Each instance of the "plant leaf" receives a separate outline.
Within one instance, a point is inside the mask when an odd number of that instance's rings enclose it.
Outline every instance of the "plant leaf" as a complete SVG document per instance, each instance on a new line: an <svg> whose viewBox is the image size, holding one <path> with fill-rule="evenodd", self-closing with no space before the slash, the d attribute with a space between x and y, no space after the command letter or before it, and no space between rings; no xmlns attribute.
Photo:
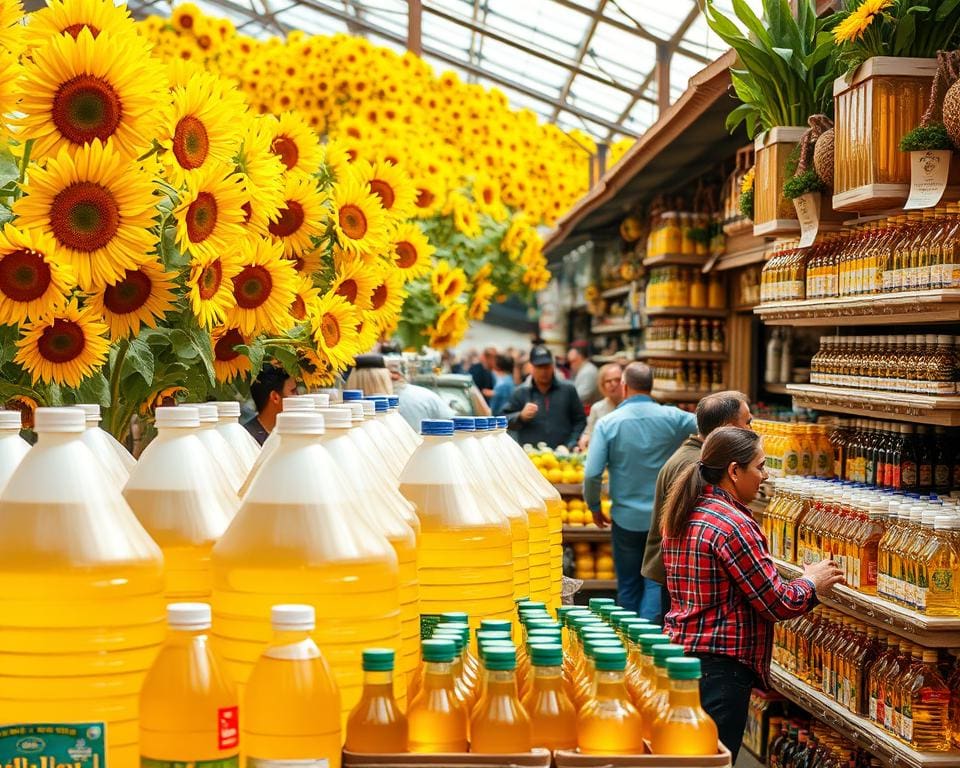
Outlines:
<svg viewBox="0 0 960 768"><path fill-rule="evenodd" d="M132 340L127 349L124 359L124 366L129 368L131 373L138 374L149 388L152 384L155 372L155 358L150 346L144 339L139 337ZM121 380L127 377L122 375Z"/></svg>
<svg viewBox="0 0 960 768"><path fill-rule="evenodd" d="M102 371L98 371L91 376L83 380L80 385L75 391L78 403L95 403L108 408L111 404L110 388L108 382Z"/></svg>

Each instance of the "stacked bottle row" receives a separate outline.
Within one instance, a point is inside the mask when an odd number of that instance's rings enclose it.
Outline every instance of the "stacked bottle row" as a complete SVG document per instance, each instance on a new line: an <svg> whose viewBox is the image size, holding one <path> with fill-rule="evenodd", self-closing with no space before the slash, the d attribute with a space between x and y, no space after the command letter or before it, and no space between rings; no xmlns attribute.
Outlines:
<svg viewBox="0 0 960 768"><path fill-rule="evenodd" d="M832 558L843 570L848 586L866 594L873 594L930 616L960 616L960 580L954 577L960 567L960 508L958 500L907 494L898 495L835 481L825 482L810 478L789 478L779 482L762 520L762 526L769 540L772 555L788 562L807 564Z"/></svg>
<svg viewBox="0 0 960 768"><path fill-rule="evenodd" d="M761 272L760 297L760 304L774 302L800 300L805 299L806 263L808 249L797 248L795 243L786 243L779 246L774 254L764 265Z"/></svg>
<svg viewBox="0 0 960 768"><path fill-rule="evenodd" d="M652 217L651 226L646 245L647 258L665 255L696 255L706 257L709 253L711 215L704 213L696 213L668 211Z"/></svg>
<svg viewBox="0 0 960 768"><path fill-rule="evenodd" d="M654 388L668 390L695 390L704 392L724 390L722 362L699 362L663 360L650 361L654 377Z"/></svg>
<svg viewBox="0 0 960 768"><path fill-rule="evenodd" d="M935 395L956 395L960 384L960 337L943 334L907 335L832 337L821 337L819 349L811 361L811 383L825 385Z"/></svg>
<svg viewBox="0 0 960 768"><path fill-rule="evenodd" d="M751 427L762 436L768 474L772 477L780 477L800 475L830 478L834 476L833 446L830 440L831 425L794 422L782 422L754 419Z"/></svg>
<svg viewBox="0 0 960 768"><path fill-rule="evenodd" d="M943 752L960 746L960 664L957 657L941 657L937 650L923 648L897 636L863 624L836 611L820 607L808 614L775 626L774 661L791 674L820 691L854 714L868 719L918 751Z"/></svg>
<svg viewBox="0 0 960 768"><path fill-rule="evenodd" d="M824 724L797 719L773 718L769 719L771 736L767 751L767 768L867 768L879 766L879 762L871 758L868 752L857 747L840 734Z"/></svg>
<svg viewBox="0 0 960 768"><path fill-rule="evenodd" d="M722 309L726 307L725 289L720 275L713 273L708 276L703 274L699 268L679 267L655 267L650 270L646 288L645 301L647 307L674 307L704 309Z"/></svg>
<svg viewBox="0 0 960 768"><path fill-rule="evenodd" d="M644 333L644 344L647 349L685 352L711 352L722 353L725 348L725 321L688 318L675 319L667 318L654 318L647 327Z"/></svg>

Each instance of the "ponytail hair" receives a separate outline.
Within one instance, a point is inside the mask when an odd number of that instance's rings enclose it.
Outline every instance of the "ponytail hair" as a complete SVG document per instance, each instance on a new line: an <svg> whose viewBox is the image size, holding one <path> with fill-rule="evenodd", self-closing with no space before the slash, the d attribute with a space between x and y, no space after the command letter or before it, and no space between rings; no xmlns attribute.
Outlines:
<svg viewBox="0 0 960 768"><path fill-rule="evenodd" d="M716 429L707 437L701 450L701 458L682 471L669 490L662 513L662 532L665 537L680 537L685 532L691 513L707 485L719 485L731 464L746 465L753 461L760 447L761 436L751 430L729 426Z"/></svg>

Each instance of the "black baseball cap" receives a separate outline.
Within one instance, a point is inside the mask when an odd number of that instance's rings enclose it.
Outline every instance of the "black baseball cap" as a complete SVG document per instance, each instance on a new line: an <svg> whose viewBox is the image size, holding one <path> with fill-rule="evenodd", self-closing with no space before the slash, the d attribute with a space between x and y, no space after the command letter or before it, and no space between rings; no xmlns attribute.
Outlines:
<svg viewBox="0 0 960 768"><path fill-rule="evenodd" d="M534 346L531 351L530 356L530 363L535 366L554 364L554 358L551 352L544 346Z"/></svg>

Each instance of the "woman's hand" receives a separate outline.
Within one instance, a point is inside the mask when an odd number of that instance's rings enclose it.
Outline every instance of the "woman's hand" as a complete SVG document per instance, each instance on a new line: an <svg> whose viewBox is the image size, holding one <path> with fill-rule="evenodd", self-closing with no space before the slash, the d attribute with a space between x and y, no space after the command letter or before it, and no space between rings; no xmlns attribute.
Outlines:
<svg viewBox="0 0 960 768"><path fill-rule="evenodd" d="M805 566L803 572L803 577L813 582L816 591L818 595L826 592L834 586L845 582L845 578L839 566L832 560L824 560L819 562Z"/></svg>

